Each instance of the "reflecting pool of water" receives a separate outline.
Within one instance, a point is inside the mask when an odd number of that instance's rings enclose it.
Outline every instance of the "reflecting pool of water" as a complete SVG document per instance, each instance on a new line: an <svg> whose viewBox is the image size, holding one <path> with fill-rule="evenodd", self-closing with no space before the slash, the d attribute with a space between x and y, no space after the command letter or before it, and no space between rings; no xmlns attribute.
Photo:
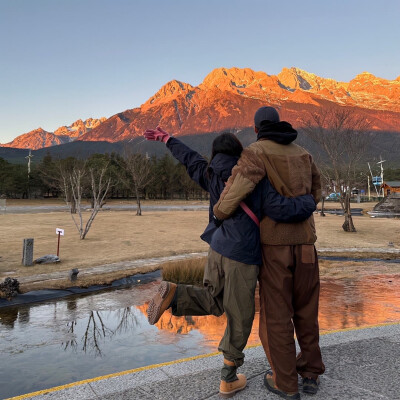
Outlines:
<svg viewBox="0 0 400 400"><path fill-rule="evenodd" d="M149 326L146 316L147 301L157 289L158 280L146 284L112 291L72 297L61 300L0 310L0 399L98 376L215 351L225 328L225 317L173 317L169 312L165 313L156 326ZM321 286L320 313L320 327L322 331L400 321L400 275L376 275L357 279L323 280ZM249 344L259 343L258 334L258 309L250 338Z"/></svg>

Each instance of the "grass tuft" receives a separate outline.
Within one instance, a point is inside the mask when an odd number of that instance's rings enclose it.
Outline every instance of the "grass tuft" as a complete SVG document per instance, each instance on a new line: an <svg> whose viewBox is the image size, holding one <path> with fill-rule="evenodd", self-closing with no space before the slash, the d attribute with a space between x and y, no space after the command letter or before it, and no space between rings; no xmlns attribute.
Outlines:
<svg viewBox="0 0 400 400"><path fill-rule="evenodd" d="M162 276L163 280L179 284L203 285L204 270L207 257L202 258L194 259L190 259L165 263L162 267Z"/></svg>

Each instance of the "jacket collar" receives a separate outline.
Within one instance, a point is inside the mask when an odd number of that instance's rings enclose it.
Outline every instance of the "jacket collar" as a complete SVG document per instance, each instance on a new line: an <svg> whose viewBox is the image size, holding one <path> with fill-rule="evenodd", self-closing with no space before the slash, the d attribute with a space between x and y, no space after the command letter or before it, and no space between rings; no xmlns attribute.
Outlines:
<svg viewBox="0 0 400 400"><path fill-rule="evenodd" d="M287 145L294 141L297 137L297 131L292 128L291 124L285 121L277 122L263 121L258 132L257 136L257 140L267 139L271 140L279 144Z"/></svg>
<svg viewBox="0 0 400 400"><path fill-rule="evenodd" d="M209 168L213 170L213 172L221 178L224 182L227 181L231 174L232 169L236 164L238 160L238 157L221 153L217 153L214 157L210 163Z"/></svg>

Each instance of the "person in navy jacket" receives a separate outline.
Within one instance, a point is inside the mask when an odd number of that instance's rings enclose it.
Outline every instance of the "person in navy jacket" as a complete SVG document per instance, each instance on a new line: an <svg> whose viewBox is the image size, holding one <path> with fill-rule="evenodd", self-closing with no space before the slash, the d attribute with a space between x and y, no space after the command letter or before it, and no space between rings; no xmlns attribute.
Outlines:
<svg viewBox="0 0 400 400"><path fill-rule="evenodd" d="M243 149L239 140L232 133L222 133L213 141L211 158L209 162L198 153L167 133L160 127L146 130L144 135L147 140L164 142L174 157L185 166L189 176L210 194L209 222L201 238L210 245L202 288L190 285L176 285L170 282L162 282L157 293L150 303L147 311L150 324L155 324L166 309L171 308L174 316L193 315L221 315L225 312L227 320L227 327L218 349L224 354L224 363L221 373L220 394L229 397L246 386L246 376L236 373L237 368L243 364L244 358L243 350L250 334L255 312L255 303L254 298L259 266L262 262L260 239L259 222L265 215L279 222L299 222L305 220L315 211L316 205L311 194L289 199L281 195L274 189L266 176L232 216L221 224L214 220L213 209Z"/></svg>

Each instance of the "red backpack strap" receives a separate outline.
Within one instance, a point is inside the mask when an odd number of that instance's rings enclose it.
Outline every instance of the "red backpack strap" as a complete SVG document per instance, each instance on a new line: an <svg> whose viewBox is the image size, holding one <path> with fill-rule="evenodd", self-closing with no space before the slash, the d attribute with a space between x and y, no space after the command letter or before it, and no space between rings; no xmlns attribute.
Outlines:
<svg viewBox="0 0 400 400"><path fill-rule="evenodd" d="M242 201L239 205L251 219L255 222L258 227L260 227L260 223L258 218L257 217L246 204Z"/></svg>

